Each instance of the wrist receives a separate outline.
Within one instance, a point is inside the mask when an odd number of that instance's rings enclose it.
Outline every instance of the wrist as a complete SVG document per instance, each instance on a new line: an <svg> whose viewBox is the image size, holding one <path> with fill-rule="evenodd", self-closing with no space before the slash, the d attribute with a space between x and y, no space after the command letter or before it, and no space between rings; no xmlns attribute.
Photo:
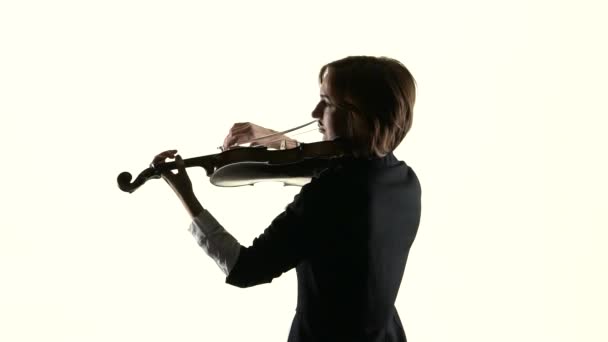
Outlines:
<svg viewBox="0 0 608 342"><path fill-rule="evenodd" d="M199 215L204 209L203 207L198 200L193 192L189 192L189 193L181 195L180 198L185 208L188 212L191 217L192 218L193 218Z"/></svg>

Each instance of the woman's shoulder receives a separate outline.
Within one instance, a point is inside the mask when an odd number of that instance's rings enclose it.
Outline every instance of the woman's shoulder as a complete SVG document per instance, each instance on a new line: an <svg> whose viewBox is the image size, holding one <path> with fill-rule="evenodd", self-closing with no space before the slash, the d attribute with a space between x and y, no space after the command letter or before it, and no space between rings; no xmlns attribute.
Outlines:
<svg viewBox="0 0 608 342"><path fill-rule="evenodd" d="M392 184L404 189L414 186L419 187L417 176L412 168L403 161L395 157L392 152L382 157L363 159L345 159L319 172L311 181L308 185L311 191L321 193L328 193L332 196L337 193L355 194L361 191L365 192L379 184Z"/></svg>

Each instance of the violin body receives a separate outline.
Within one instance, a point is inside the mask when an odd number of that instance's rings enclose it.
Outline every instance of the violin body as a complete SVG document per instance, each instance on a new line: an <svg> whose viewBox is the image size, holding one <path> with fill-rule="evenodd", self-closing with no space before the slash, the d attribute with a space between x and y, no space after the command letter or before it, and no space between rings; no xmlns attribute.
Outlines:
<svg viewBox="0 0 608 342"><path fill-rule="evenodd" d="M328 167L330 162L349 155L349 150L343 141L336 140L311 143L301 143L298 147L285 150L270 150L264 146L254 147L239 147L216 154L184 159L185 167L203 167L210 178L210 182L216 186L229 187L248 185L252 185L259 182L274 181L282 182L286 185L301 186L309 182L316 173ZM176 169L176 162L168 162L147 168L141 172L132 183L132 174L125 172L119 174L117 180L119 188L123 191L131 193L144 184L147 180L161 178L161 172Z"/></svg>
<svg viewBox="0 0 608 342"><path fill-rule="evenodd" d="M209 181L214 185L222 187L231 187L248 185L252 185L259 182L266 182L271 181L284 183L285 186L302 186L308 183L315 174L315 173L328 167L331 160L327 159L310 159L294 163L280 164L271 164L267 162L243 162L231 164L221 167L212 174Z"/></svg>

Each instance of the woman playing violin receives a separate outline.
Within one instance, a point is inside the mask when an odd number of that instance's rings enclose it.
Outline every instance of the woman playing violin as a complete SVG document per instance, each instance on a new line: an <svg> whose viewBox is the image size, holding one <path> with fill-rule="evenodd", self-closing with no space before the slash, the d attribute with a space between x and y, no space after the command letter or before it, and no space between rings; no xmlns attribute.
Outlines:
<svg viewBox="0 0 608 342"><path fill-rule="evenodd" d="M407 341L395 304L410 248L417 233L421 211L421 191L418 179L412 168L394 156L393 151L404 138L412 125L415 96L415 81L409 71L398 60L382 57L354 56L335 61L322 67L319 74L320 100L312 112L325 141L339 141L347 143L353 156L341 159L313 177L286 207L248 247L241 245L230 232L233 228L225 227L203 207L195 195L181 158L175 150L166 151L154 157L153 166L174 158L179 172L166 171L161 174L180 199L192 218L190 231L198 243L226 275L226 283L244 288L266 283L295 267L298 281L297 307L287 341ZM224 150L275 132L252 123L240 123L233 126L224 141ZM286 149L296 146L297 141L284 137L280 140Z"/></svg>

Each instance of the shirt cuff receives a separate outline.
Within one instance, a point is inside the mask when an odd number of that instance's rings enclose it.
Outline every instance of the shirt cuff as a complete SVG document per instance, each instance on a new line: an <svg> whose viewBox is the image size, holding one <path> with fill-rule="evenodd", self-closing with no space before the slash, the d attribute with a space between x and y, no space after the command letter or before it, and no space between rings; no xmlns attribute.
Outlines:
<svg viewBox="0 0 608 342"><path fill-rule="evenodd" d="M203 210L200 214L193 218L193 222L190 224L189 231L195 239L198 244L216 263L225 274L228 275L236 263L240 252L240 244L231 234L227 232L207 210Z"/></svg>

